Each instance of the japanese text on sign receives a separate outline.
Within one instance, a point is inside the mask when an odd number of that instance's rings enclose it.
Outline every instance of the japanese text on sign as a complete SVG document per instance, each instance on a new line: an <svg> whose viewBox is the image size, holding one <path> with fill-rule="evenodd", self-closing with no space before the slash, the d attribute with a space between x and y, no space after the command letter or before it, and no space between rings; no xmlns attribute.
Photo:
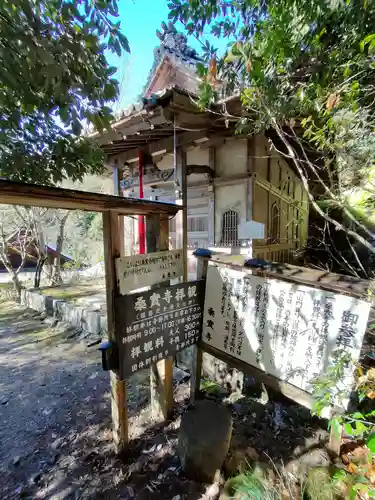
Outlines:
<svg viewBox="0 0 375 500"><path fill-rule="evenodd" d="M181 250L172 250L170 251L165 251L148 254L123 257L116 259L116 272L120 295L124 295L130 291L147 286L178 277L183 275L183 255Z"/></svg>
<svg viewBox="0 0 375 500"><path fill-rule="evenodd" d="M138 371L191 345L200 339L203 311L204 289L204 282L199 281L162 287L144 292L118 297L116 301L117 314L116 337L119 347L121 376L126 377Z"/></svg>
<svg viewBox="0 0 375 500"><path fill-rule="evenodd" d="M209 266L208 270L203 325L203 341L222 351L311 393L311 380L323 372L332 361L332 352L337 349L350 353L353 359L358 359L370 310L370 303L354 298L279 280L254 276L243 271L221 267ZM350 388L352 381L352 367L348 366L347 372L344 377L346 386Z"/></svg>

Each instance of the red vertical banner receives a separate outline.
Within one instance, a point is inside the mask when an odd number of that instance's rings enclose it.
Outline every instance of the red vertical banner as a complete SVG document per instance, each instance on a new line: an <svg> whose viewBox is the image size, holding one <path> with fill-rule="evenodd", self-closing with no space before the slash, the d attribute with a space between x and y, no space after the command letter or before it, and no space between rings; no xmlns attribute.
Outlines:
<svg viewBox="0 0 375 500"><path fill-rule="evenodd" d="M144 216L138 216L138 226L139 248L139 253L144 255L145 251L145 223ZM144 198L143 183L143 176L144 160L143 151L139 149L138 156L138 162L139 184L139 198Z"/></svg>

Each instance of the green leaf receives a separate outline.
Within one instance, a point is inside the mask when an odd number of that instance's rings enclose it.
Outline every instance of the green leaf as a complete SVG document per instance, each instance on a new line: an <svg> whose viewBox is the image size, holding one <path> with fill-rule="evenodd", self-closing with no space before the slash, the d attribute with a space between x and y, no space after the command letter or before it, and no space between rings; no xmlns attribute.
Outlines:
<svg viewBox="0 0 375 500"><path fill-rule="evenodd" d="M117 71L118 68L114 66L110 66L112 67L109 67L107 71L107 75L110 76L114 75Z"/></svg>
<svg viewBox="0 0 375 500"><path fill-rule="evenodd" d="M331 427L335 437L338 438L340 437L341 433L341 428L342 418L340 417L335 417L331 419L329 425Z"/></svg>
<svg viewBox="0 0 375 500"><path fill-rule="evenodd" d="M365 45L375 40L375 34L370 34L364 38L360 44L361 51L363 52L364 50Z"/></svg>
<svg viewBox="0 0 375 500"><path fill-rule="evenodd" d="M368 429L368 427L362 422L357 421L355 424L356 432L356 434L361 434L365 433Z"/></svg>
<svg viewBox="0 0 375 500"><path fill-rule="evenodd" d="M130 53L130 46L127 37L123 35L119 30L117 33L118 38L122 48L127 52Z"/></svg>
<svg viewBox="0 0 375 500"><path fill-rule="evenodd" d="M363 414L360 412L356 412L352 415L351 415L353 419L359 419L363 420L365 418Z"/></svg>
<svg viewBox="0 0 375 500"><path fill-rule="evenodd" d="M352 424L346 423L345 423L343 427L344 429L345 434L348 436L352 436L353 434L353 429L351 425Z"/></svg>
<svg viewBox="0 0 375 500"><path fill-rule="evenodd" d="M372 453L375 453L375 433L372 433L368 438L366 442L366 444L369 449Z"/></svg>
<svg viewBox="0 0 375 500"><path fill-rule="evenodd" d="M347 474L345 470L343 469L336 469L332 475L332 479L335 481L340 481L345 480L345 479L347 476Z"/></svg>
<svg viewBox="0 0 375 500"><path fill-rule="evenodd" d="M82 130L82 126L79 120L74 120L72 124L72 130L73 134L78 136L80 135Z"/></svg>
<svg viewBox="0 0 375 500"><path fill-rule="evenodd" d="M69 109L67 106L64 106L59 109L59 113L61 120L65 123L66 123L70 120Z"/></svg>
<svg viewBox="0 0 375 500"><path fill-rule="evenodd" d="M103 89L103 94L106 100L113 100L117 95L117 87L114 85L110 83L108 84L106 84Z"/></svg>

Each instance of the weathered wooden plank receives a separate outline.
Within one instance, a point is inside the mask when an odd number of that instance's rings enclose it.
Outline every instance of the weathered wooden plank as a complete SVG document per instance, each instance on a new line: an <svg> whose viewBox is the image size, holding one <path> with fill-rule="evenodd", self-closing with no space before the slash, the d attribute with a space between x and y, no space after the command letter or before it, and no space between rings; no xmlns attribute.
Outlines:
<svg viewBox="0 0 375 500"><path fill-rule="evenodd" d="M175 215L182 207L175 204L121 197L66 189L54 187L39 186L31 184L20 183L6 180L0 180L0 199L1 203L15 205L37 206L49 208L74 209L102 212L113 210L117 211L121 215L145 215L155 213L155 212Z"/></svg>
<svg viewBox="0 0 375 500"><path fill-rule="evenodd" d="M335 433L334 426L331 426L329 440L328 445L327 447L329 452L335 457L339 456L340 455L340 451L342 438L343 429L342 425L339 425L338 432Z"/></svg>
<svg viewBox="0 0 375 500"><path fill-rule="evenodd" d="M278 187L274 185L270 182L266 180L261 178L257 175L255 178L256 185L260 186L260 187L269 192L288 203L289 204L291 204L295 202L294 198L291 197L291 194L288 196L278 189ZM307 207L301 204L300 209L302 211L307 214ZM294 191L293 189L293 193L294 195Z"/></svg>
<svg viewBox="0 0 375 500"><path fill-rule="evenodd" d="M309 286L331 292L344 294L363 299L368 294L371 289L371 281L358 278L318 270L309 268L301 267L283 263L274 263L271 269L264 270L252 267L244 267L244 262L247 257L240 255L232 256L221 254L214 254L210 261L236 269L240 269L253 275L283 280ZM275 245L275 249L273 246L267 247L270 251L275 250L283 250L282 246L279 247ZM262 247L262 250L265 260L267 255Z"/></svg>
<svg viewBox="0 0 375 500"><path fill-rule="evenodd" d="M158 419L165 419L169 418L173 404L173 357L169 357L158 362L153 365L150 370L150 378L151 404L153 416ZM168 250L169 244L169 231L168 218L161 218L159 214L154 214L146 217L146 232L147 252L150 253L162 250Z"/></svg>
<svg viewBox="0 0 375 500"><path fill-rule="evenodd" d="M113 211L103 212L103 228L104 250L106 288L108 336L110 342L116 342L115 327L115 298L117 293L117 289L115 269L115 258L120 256L123 249L123 234L120 229L118 212ZM111 403L113 430L113 436L116 452L120 453L124 451L128 443L128 420L126 400L127 395L126 386L126 381L121 380L117 372L111 371L110 375L111 393Z"/></svg>
<svg viewBox="0 0 375 500"><path fill-rule="evenodd" d="M224 352L217 349L201 341L200 347L203 351L208 353L228 364L229 366L237 369L246 374L256 377L261 382L284 395L294 401L310 409L311 409L314 402L312 395L298 388L264 372L236 358L230 356Z"/></svg>

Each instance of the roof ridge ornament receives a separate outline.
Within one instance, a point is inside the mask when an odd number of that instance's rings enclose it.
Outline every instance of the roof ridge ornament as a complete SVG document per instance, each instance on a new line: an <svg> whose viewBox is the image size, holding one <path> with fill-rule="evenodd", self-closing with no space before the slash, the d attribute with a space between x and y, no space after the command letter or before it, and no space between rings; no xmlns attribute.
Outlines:
<svg viewBox="0 0 375 500"><path fill-rule="evenodd" d="M161 27L162 31L158 30L156 32L157 37L161 40L160 46L179 55L198 60L201 58L197 55L197 51L188 45L187 35L178 32L175 26L172 22L168 22L168 24L162 21Z"/></svg>

